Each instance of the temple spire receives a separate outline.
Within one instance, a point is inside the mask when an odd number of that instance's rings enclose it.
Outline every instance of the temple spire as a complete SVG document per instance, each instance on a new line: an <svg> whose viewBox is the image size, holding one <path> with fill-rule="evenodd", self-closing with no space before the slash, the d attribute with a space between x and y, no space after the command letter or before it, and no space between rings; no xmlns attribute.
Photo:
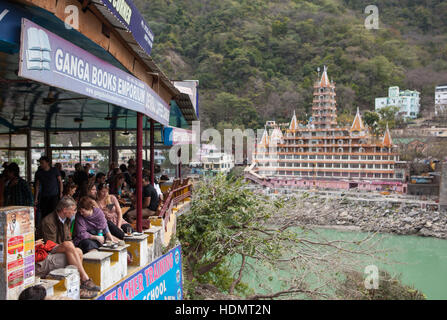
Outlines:
<svg viewBox="0 0 447 320"><path fill-rule="evenodd" d="M324 70L320 81L320 85L321 87L325 87L329 86L330 82L329 83L329 78L327 74L327 66L324 66Z"/></svg>
<svg viewBox="0 0 447 320"><path fill-rule="evenodd" d="M289 129L294 130L298 129L298 124L296 116L295 109L293 115L291 122L290 123Z"/></svg>
<svg viewBox="0 0 447 320"><path fill-rule="evenodd" d="M365 130L365 127L362 120L360 113L359 108L357 108L357 112L352 125L350 131L361 131Z"/></svg>
<svg viewBox="0 0 447 320"><path fill-rule="evenodd" d="M269 143L269 139L267 127L266 125L265 128L263 135L259 144L261 146L267 146Z"/></svg>
<svg viewBox="0 0 447 320"><path fill-rule="evenodd" d="M386 127L386 131L383 139L382 144L387 147L391 147L393 144L391 136L388 125L388 123L387 121Z"/></svg>

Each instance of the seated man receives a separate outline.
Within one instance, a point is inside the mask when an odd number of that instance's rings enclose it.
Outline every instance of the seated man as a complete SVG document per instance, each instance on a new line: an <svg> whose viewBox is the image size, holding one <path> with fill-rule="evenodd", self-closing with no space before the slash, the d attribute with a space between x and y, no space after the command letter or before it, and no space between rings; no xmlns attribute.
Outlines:
<svg viewBox="0 0 447 320"><path fill-rule="evenodd" d="M74 199L70 197L63 197L57 205L55 211L48 215L42 220L41 231L44 242L50 240L58 245L51 250L49 255L43 262L39 262L39 273L49 273L51 270L62 267L60 265L64 263L62 255L56 256L58 254L64 254L67 264L76 266L80 274L81 282L81 288L90 291L100 291L100 288L94 284L85 271L82 264L83 255L81 250L75 247L73 243L70 229L72 221L72 218L76 215L77 205Z"/></svg>
<svg viewBox="0 0 447 320"><path fill-rule="evenodd" d="M142 214L143 219L146 219L151 216L155 216L159 203L159 197L157 192L155 188L151 185L149 176L143 174L142 184L143 182L142 198L143 196L143 206L142 204L143 209ZM125 216L127 220L132 224L136 219L137 214L136 209L128 211ZM134 197L133 202L134 202L133 206L135 209L135 203L136 199Z"/></svg>
<svg viewBox="0 0 447 320"><path fill-rule="evenodd" d="M106 178L107 178L105 174L102 172L100 172L96 174L95 180L95 184L96 186L100 184L106 183Z"/></svg>

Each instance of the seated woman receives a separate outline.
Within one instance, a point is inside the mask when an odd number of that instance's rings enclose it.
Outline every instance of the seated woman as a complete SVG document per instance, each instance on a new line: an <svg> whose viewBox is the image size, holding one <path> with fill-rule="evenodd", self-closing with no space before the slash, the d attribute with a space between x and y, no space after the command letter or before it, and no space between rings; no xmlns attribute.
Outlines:
<svg viewBox="0 0 447 320"><path fill-rule="evenodd" d="M106 184L102 183L97 186L97 197L96 201L100 209L104 212L108 225L110 232L111 230L112 235L120 239L124 239L125 232L133 232L131 225L126 222L123 218L122 211L119 203L117 199L114 195L109 195L109 190Z"/></svg>
<svg viewBox="0 0 447 320"><path fill-rule="evenodd" d="M83 196L78 203L78 211L76 215L75 226L74 224L73 240L74 244L82 250L84 254L97 249L103 245L106 240L110 240L114 242L120 241L110 233L105 216L101 209L95 206L96 204L94 200L87 196Z"/></svg>
<svg viewBox="0 0 447 320"><path fill-rule="evenodd" d="M115 195L119 197L122 195L123 191L123 187L125 183L125 175L122 173L120 173L112 177L110 184L110 188L109 190L110 194L111 194Z"/></svg>
<svg viewBox="0 0 447 320"><path fill-rule="evenodd" d="M75 195L78 187L74 182L66 182L63 187L63 196L69 196L73 198L74 198Z"/></svg>

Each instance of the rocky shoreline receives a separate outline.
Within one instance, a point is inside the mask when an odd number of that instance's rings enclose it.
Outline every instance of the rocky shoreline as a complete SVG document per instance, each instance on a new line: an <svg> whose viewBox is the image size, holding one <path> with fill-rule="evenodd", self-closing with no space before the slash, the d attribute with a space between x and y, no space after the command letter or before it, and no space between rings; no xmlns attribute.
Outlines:
<svg viewBox="0 0 447 320"><path fill-rule="evenodd" d="M411 235L433 237L443 239L447 239L447 214L444 212L422 210L418 205L394 203L379 200L374 202L368 201L339 198L327 199L317 196L302 197L298 196L299 207L297 206L295 214L297 220L302 223L327 228L356 231L389 233L401 235Z"/></svg>

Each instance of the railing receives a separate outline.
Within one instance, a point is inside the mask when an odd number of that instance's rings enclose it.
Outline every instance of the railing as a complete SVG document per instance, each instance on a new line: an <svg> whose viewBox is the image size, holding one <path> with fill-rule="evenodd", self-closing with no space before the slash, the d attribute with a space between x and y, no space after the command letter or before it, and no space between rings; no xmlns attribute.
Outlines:
<svg viewBox="0 0 447 320"><path fill-rule="evenodd" d="M159 210L158 217L163 219L165 223L165 229L167 232L167 224L169 221L171 212L173 207L178 205L179 203L184 201L186 198L191 197L192 193L191 189L192 187L192 182L191 184L188 177L181 182L179 180L175 180L171 188L168 192L164 193L164 199L162 204Z"/></svg>

